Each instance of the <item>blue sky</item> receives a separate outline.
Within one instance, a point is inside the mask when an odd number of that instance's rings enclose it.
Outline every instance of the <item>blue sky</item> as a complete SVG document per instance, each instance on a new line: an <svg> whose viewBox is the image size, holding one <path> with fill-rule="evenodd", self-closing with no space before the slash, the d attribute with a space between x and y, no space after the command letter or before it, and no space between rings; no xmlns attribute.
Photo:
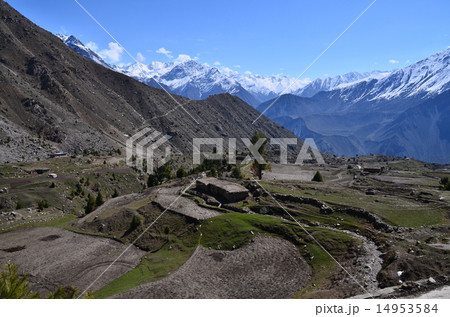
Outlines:
<svg viewBox="0 0 450 317"><path fill-rule="evenodd" d="M123 1L107 0L77 0L134 56L138 56L146 62L175 60L180 54L188 55L202 63L213 64L217 62L242 73L246 71L266 75L283 73L296 78L373 0L356 0L238 1L233 0L223 1L155 1L133 0ZM448 16L450 9L450 0L417 1L411 0L378 0L301 78L314 78L341 74L352 71L388 70L402 67L445 49L450 45L450 20ZM6 0L9 4L37 24L50 32L72 34L85 43L92 42L106 55L109 62L128 63L132 60L111 45L112 39L90 19L73 0Z"/></svg>

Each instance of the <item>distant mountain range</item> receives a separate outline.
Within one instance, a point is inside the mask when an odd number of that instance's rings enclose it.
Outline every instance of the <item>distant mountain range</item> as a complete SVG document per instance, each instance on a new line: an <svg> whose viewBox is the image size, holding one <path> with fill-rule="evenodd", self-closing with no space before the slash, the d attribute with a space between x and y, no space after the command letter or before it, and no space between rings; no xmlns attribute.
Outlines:
<svg viewBox="0 0 450 317"><path fill-rule="evenodd" d="M450 81L450 48L411 65L388 74L384 73L375 74L351 83L340 84L329 90L320 91L309 98L292 95L285 95L276 100L270 100L257 107L262 112L267 109L266 115L289 129L301 138L314 137L320 149L327 150L339 155L350 155L375 153L413 157L426 161L450 163L450 152L448 120L448 112Z"/></svg>
<svg viewBox="0 0 450 317"><path fill-rule="evenodd" d="M355 72L331 78L317 79L309 83L282 75L263 76L255 74L248 74L244 75L226 68L221 69L205 64L201 64L191 59L178 62L153 62L146 64L137 62L123 66L109 65L97 54L75 37L58 34L57 36L67 45L83 56L104 66L127 75L156 88L163 88L173 93L193 99L204 99L211 95L223 93L228 93L238 97L255 107L262 103L283 93L292 93L302 96L310 96L319 91L329 90L341 84L345 84L383 73L377 72L360 74Z"/></svg>
<svg viewBox="0 0 450 317"><path fill-rule="evenodd" d="M442 162L450 162L450 153L445 135L446 130L429 111L433 109L443 117L448 94L444 94L450 87L450 49L438 53L430 57L401 69L391 72L376 71L364 73L353 72L331 78L317 79L305 84L283 75L265 76L250 74L242 75L237 72L217 68L191 60L165 63L159 62L144 64L136 63L120 67L109 65L96 54L72 36L60 36L64 43L82 55L102 65L152 86L193 99L204 99L211 95L223 93L229 93L238 97L256 108L270 118L292 131L301 138L314 137L320 149L324 151L330 151L338 155L362 155L374 153L413 157L427 161ZM427 121L433 133L418 133L416 127L424 127ZM433 143L423 137L433 138ZM429 148L431 143L440 145ZM436 119L429 121L424 119L432 117Z"/></svg>

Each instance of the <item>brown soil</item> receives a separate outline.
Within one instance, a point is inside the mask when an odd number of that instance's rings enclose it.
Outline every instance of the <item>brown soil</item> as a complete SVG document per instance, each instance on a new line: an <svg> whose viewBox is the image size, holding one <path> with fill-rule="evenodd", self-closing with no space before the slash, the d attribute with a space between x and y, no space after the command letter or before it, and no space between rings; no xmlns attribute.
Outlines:
<svg viewBox="0 0 450 317"><path fill-rule="evenodd" d="M219 251L198 247L189 260L177 271L172 275L161 280L140 286L116 296L120 298L287 298L291 297L305 286L311 277L311 269L301 256L294 245L282 239L260 235L253 243L234 251Z"/></svg>
<svg viewBox="0 0 450 317"><path fill-rule="evenodd" d="M75 286L83 290L101 274L124 250L126 246L113 240L78 234L64 230L55 228L41 227L10 232L1 235L0 244L0 266L2 267L9 261L18 265L20 273L29 275L29 281L32 289L44 295L49 292L53 291L59 286ZM89 291L94 291L104 286L136 266L145 252L132 246L122 258L117 261L92 287ZM9 251L15 248L15 252Z"/></svg>

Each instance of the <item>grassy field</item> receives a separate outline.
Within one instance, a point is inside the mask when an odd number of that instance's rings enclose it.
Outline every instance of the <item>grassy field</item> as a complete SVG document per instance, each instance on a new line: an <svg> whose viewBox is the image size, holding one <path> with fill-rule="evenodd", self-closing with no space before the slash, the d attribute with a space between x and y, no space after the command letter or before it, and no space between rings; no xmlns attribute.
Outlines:
<svg viewBox="0 0 450 317"><path fill-rule="evenodd" d="M303 231L296 223L279 219L275 217L234 213L231 213L210 219L203 225L200 231L202 235L200 242L203 246L216 249L219 245L221 249L232 250L233 246L237 247L247 243L259 234L273 235L287 240L295 244L300 252L311 266L313 271L312 279L306 288L297 294L296 298L308 297L310 292L318 286L326 285L329 279L335 272L336 263L325 251L316 244L314 240ZM307 230L325 249L329 250L334 257L339 258L347 254L349 249L361 243L353 237L343 233L324 228L312 227L308 227Z"/></svg>
<svg viewBox="0 0 450 317"><path fill-rule="evenodd" d="M341 206L352 206L365 209L378 215L387 222L393 225L408 227L417 227L425 225L429 225L450 223L449 219L446 216L448 209L433 202L427 204L397 195L384 195L369 196L359 190L335 185L331 187L326 183L316 184L312 184L302 183L300 188L278 183L260 182L267 191L296 196L311 197L327 203L327 204Z"/></svg>
<svg viewBox="0 0 450 317"><path fill-rule="evenodd" d="M140 285L161 279L167 276L178 269L190 256L194 248L185 246L181 243L175 243L170 250L168 245L154 253L148 252L137 267L128 272L93 294L95 298L106 298Z"/></svg>
<svg viewBox="0 0 450 317"><path fill-rule="evenodd" d="M182 240L176 238L156 252L148 253L137 267L93 294L97 298L106 298L137 286L163 278L178 269L189 257L198 244L207 248L226 250L233 250L251 242L252 239L261 234L276 236L290 241L296 245L298 249L312 267L313 275L310 285L319 285L325 283L328 277L333 274L334 262L322 249L318 247L312 239L305 234L297 224L269 216L234 213L230 213L203 221L198 227L198 232L193 232ZM332 250L333 256L339 257L345 255L349 246L359 243L355 238L339 232L322 228L309 228L310 233L328 249ZM196 239L197 244L192 244ZM302 292L301 296L307 293Z"/></svg>

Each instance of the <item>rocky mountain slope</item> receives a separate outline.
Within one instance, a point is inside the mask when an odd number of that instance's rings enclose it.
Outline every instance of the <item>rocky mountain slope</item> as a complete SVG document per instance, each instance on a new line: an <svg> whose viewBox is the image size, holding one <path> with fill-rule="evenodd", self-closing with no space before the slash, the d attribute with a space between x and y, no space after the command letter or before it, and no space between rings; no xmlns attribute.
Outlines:
<svg viewBox="0 0 450 317"><path fill-rule="evenodd" d="M0 148L0 161L15 161L25 159L35 159L48 154L51 148L72 152L93 151L103 152L122 147L126 138L147 125L172 136L171 142L179 150L192 153L192 137L250 137L254 130L260 130L268 136L293 137L292 133L265 117L254 125L250 123L259 115L256 110L238 98L227 94L213 96L201 101L195 101L179 96L170 96L162 90L153 88L122 74L90 61L65 45L60 39L32 23L4 2L0 1L0 96L1 139ZM182 108L186 109L193 117L189 116Z"/></svg>

